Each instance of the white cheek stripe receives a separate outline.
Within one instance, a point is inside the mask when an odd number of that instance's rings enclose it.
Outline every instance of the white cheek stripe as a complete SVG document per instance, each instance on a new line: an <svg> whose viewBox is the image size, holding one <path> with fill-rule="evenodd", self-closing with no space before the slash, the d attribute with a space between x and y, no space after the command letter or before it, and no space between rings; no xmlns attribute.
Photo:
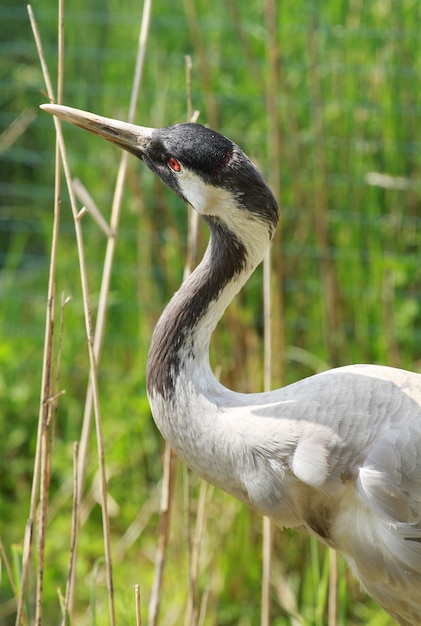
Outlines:
<svg viewBox="0 0 421 626"><path fill-rule="evenodd" d="M202 215L217 215L221 206L228 210L235 202L232 195L228 190L208 184L204 183L204 181L189 169L183 168L178 177L178 183L183 195L195 210Z"/></svg>
<svg viewBox="0 0 421 626"><path fill-rule="evenodd" d="M253 262L259 263L270 239L268 224L256 215L241 207L235 197L229 190L206 183L192 171L184 167L178 175L178 183L182 193L188 202L199 214L218 217L243 242L248 242L248 252Z"/></svg>

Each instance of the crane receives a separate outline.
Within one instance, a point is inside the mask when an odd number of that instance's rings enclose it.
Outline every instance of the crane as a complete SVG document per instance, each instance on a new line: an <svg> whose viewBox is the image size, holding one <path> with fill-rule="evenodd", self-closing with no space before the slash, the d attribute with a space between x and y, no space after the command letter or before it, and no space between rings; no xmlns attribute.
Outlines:
<svg viewBox="0 0 421 626"><path fill-rule="evenodd" d="M314 535L325 544L341 552L369 595L402 626L421 626L421 374L385 366L362 364L331 369L270 392L241 394L224 387L214 376L209 363L209 345L213 331L225 310L262 259L275 231L279 214L277 203L258 169L233 141L200 124L185 123L158 129L137 126L68 107L49 104L41 107L54 115L117 144L143 161L164 183L202 216L211 231L208 246L201 262L173 296L158 321L152 337L147 364L147 392L154 419L164 438L193 471L283 527L294 528Z"/></svg>

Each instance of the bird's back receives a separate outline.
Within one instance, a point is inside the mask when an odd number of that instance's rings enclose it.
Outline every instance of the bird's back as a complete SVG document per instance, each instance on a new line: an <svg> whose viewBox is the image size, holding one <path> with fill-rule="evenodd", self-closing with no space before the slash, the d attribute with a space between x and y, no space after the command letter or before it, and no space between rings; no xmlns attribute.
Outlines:
<svg viewBox="0 0 421 626"><path fill-rule="evenodd" d="M282 527L295 518L296 524L343 553L368 593L403 626L421 624L421 376L411 372L380 366L351 366L334 370L306 379L279 391L278 419L274 409L277 392L271 393L272 403L256 409L254 414L262 417L262 428L271 413L272 444L263 443L271 473L275 479L277 454L276 421L282 426L284 446L278 470L283 478L279 517L274 504L273 517ZM255 493L261 495L264 490L258 485ZM294 428L289 428L288 419L295 423ZM284 517L289 507L290 521ZM291 438L284 436L290 429Z"/></svg>

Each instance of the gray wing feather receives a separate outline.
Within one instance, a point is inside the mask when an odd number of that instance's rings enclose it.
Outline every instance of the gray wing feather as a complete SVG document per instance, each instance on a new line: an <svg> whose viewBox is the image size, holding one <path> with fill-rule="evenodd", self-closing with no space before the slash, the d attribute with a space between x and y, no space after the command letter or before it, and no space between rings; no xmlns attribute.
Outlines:
<svg viewBox="0 0 421 626"><path fill-rule="evenodd" d="M384 437L371 448L365 461L360 469L357 481L357 488L360 495L369 507L387 518L392 522L402 522L412 525L420 524L421 520L421 426L420 422L415 422L405 428L391 429Z"/></svg>

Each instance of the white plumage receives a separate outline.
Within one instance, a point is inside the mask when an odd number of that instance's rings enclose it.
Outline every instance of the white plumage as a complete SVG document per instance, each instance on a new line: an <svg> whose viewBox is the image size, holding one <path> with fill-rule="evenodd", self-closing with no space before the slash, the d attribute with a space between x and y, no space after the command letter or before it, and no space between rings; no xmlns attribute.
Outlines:
<svg viewBox="0 0 421 626"><path fill-rule="evenodd" d="M46 110L122 146L143 160L161 179L205 218L212 234L204 259L174 296L158 322L152 339L147 368L148 394L155 421L166 440L194 471L256 510L271 517L278 526L296 528L312 534L343 554L369 594L402 626L421 625L421 375L414 373L375 365L357 365L330 370L275 391L245 395L228 390L216 380L209 365L208 352L211 335L224 310L261 261L279 218L276 203L258 171L233 142L199 125L186 124L155 130L134 126L65 107L45 105Z"/></svg>

